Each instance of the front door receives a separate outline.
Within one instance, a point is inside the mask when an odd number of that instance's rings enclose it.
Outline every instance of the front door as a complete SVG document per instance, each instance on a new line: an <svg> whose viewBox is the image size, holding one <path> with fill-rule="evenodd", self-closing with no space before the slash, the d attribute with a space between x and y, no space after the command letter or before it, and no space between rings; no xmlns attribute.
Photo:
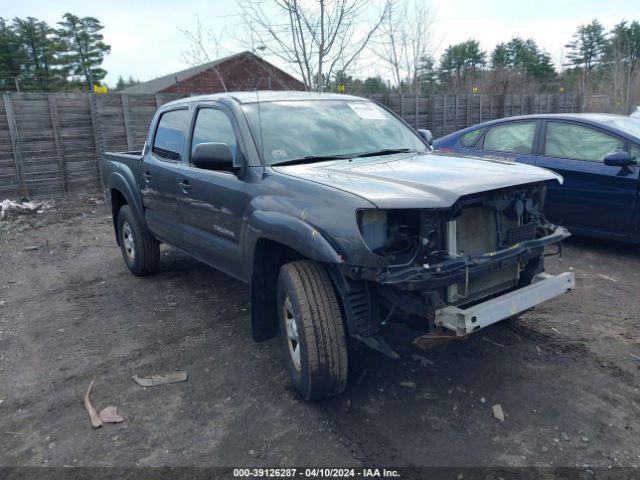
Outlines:
<svg viewBox="0 0 640 480"><path fill-rule="evenodd" d="M573 228L579 234L581 230L587 233L620 236L625 236L629 234L635 207L639 174L639 167L624 168L605 165L602 159L609 153L625 150L625 142L623 138L596 128L571 122L546 121L543 127L544 149L537 161L538 166L551 169L564 177L564 185L549 184L545 213L552 222Z"/></svg>
<svg viewBox="0 0 640 480"><path fill-rule="evenodd" d="M517 120L498 124L491 126L479 143L478 148L482 150L478 154L484 158L508 161L515 161L522 163L535 165L534 142L538 122L535 120L529 120L523 121Z"/></svg>
<svg viewBox="0 0 640 480"><path fill-rule="evenodd" d="M233 276L240 277L242 273L242 252L240 248L242 217L249 201L245 193L245 182L238 178L231 169L217 171L197 168L188 161L181 165L178 178L179 211L183 225L183 239L184 249L201 260ZM191 142L191 152L198 143L209 142L224 143L228 145L234 156L241 155L233 125L224 111L217 108L203 107L197 111Z"/></svg>

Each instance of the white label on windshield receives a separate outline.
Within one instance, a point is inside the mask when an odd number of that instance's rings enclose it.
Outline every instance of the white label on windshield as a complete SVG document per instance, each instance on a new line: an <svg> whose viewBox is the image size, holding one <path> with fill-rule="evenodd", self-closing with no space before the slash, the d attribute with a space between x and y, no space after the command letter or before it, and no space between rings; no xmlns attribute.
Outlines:
<svg viewBox="0 0 640 480"><path fill-rule="evenodd" d="M272 158L276 160L281 159L283 159L287 157L287 154L285 150L281 149L274 149L276 150L272 150Z"/></svg>
<svg viewBox="0 0 640 480"><path fill-rule="evenodd" d="M383 113L376 105L369 103L361 102L356 103L349 103L348 105L361 119L368 120L385 120Z"/></svg>

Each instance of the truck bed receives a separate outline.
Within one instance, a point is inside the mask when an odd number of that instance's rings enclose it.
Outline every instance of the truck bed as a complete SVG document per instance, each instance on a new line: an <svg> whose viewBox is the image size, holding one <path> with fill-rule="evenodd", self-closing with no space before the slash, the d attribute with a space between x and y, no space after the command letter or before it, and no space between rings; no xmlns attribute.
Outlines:
<svg viewBox="0 0 640 480"><path fill-rule="evenodd" d="M104 157L105 161L111 160L109 161L126 162L130 161L139 162L142 160L142 150L138 151L118 152L105 152Z"/></svg>
<svg viewBox="0 0 640 480"><path fill-rule="evenodd" d="M131 176L135 179L135 184L139 185L140 168L143 156L143 151L129 151L127 152L104 152L101 164L103 181L106 181L111 173L117 171L127 170Z"/></svg>

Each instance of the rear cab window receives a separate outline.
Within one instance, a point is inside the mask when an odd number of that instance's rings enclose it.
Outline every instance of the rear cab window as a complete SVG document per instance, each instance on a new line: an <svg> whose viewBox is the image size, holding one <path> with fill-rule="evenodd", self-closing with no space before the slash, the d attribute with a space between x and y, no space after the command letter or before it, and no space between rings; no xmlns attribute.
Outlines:
<svg viewBox="0 0 640 480"><path fill-rule="evenodd" d="M185 129L189 118L188 109L181 109L164 112L161 116L155 134L152 149L153 155L162 160L177 161L181 160L181 154L185 140Z"/></svg>

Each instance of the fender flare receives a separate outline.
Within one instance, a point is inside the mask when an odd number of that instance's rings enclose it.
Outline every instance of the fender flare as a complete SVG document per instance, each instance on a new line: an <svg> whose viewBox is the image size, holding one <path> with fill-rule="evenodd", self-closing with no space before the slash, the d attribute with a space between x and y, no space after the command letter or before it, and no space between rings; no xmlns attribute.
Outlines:
<svg viewBox="0 0 640 480"><path fill-rule="evenodd" d="M344 263L344 259L321 233L315 227L301 219L285 213L257 210L252 213L248 220L245 232L244 244L245 271L250 279L256 244L259 239L266 239L274 241L286 246L298 252L306 258L320 262L334 264Z"/></svg>
<svg viewBox="0 0 640 480"><path fill-rule="evenodd" d="M108 179L109 190L117 190L122 193L126 200L128 205L130 205L141 220L143 220L144 216L141 198L140 194L134 194L131 184L136 182L129 174L126 179L121 172L111 172Z"/></svg>
<svg viewBox="0 0 640 480"><path fill-rule="evenodd" d="M144 210L142 203L142 198L140 192L134 192L132 185L137 185L132 175L127 175L128 179L120 172L111 172L108 179L108 198L111 203L111 190L119 191L124 197L127 203L132 209L133 213L137 218L141 227L147 232L151 234L145 221ZM117 243L120 244L117 228L117 219L113 211L113 225Z"/></svg>
<svg viewBox="0 0 640 480"><path fill-rule="evenodd" d="M317 229L303 220L281 212L254 211L248 220L244 235L244 241L245 277L250 284L252 304L251 315L252 333L255 341L265 341L278 334L278 318L275 297L275 277L260 279L267 284L261 285L259 280L254 280L254 267L256 248L259 239L271 240L296 251L308 259L329 264L337 264L344 263L343 258Z"/></svg>

